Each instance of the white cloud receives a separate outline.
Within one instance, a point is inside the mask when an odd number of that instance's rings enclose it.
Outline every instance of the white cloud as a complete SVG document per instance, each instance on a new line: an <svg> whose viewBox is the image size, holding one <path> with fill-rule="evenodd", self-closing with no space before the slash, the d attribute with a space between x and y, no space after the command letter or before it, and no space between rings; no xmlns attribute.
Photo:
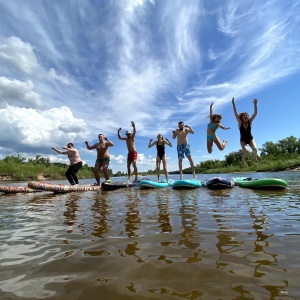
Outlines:
<svg viewBox="0 0 300 300"><path fill-rule="evenodd" d="M32 46L28 43L24 43L19 37L12 36L4 40L3 44L0 45L0 60L2 64L2 67L5 66L9 68L15 68L17 71L28 74L33 74L39 67L38 62L33 50Z"/></svg>
<svg viewBox="0 0 300 300"><path fill-rule="evenodd" d="M31 81L23 82L16 79L11 79L1 76L0 79L0 99L1 97L0 107L4 107L8 104L9 105L16 105L30 107L38 108L42 108L43 104L42 100L40 95L33 90L33 85Z"/></svg>
<svg viewBox="0 0 300 300"><path fill-rule="evenodd" d="M82 140L88 133L87 126L83 120L75 118L69 108L65 107L55 108L49 110L39 111L32 109L9 106L4 109L0 109L0 113L2 133L0 137L0 143L7 147L13 145L20 150L25 147L29 149L38 148L46 148L56 144L64 145L70 141Z"/></svg>

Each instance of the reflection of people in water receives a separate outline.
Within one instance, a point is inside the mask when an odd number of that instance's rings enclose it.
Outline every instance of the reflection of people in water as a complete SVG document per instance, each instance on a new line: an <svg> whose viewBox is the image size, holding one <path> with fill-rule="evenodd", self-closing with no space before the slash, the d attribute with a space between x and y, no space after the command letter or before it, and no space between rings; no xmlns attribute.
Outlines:
<svg viewBox="0 0 300 300"><path fill-rule="evenodd" d="M81 198L80 196L73 193L69 193L71 194L65 194L66 199L67 197L65 207L66 205L66 211L64 212L65 220L65 224L72 226L76 223L77 219L76 221L77 216L76 216L79 207L78 202ZM63 197L60 193L59 196L61 201L63 200L62 197Z"/></svg>
<svg viewBox="0 0 300 300"><path fill-rule="evenodd" d="M164 193L164 195L158 197L157 201L159 213L158 220L159 226L162 234L163 233L171 233L172 231L172 227L170 222L169 205L169 200L168 195Z"/></svg>
<svg viewBox="0 0 300 300"><path fill-rule="evenodd" d="M141 220L139 216L140 212L138 207L139 203L140 200L136 198L135 199L132 197L128 197L128 201L125 205L127 209L127 211L125 219L125 230L128 237L131 238L137 237L139 236L137 232L140 228L139 227L141 224ZM143 261L137 254L138 250L140 250L138 244L138 242L134 242L132 243L128 243L124 251L120 251L121 253L125 253L127 255L132 255L136 257L138 262L142 262Z"/></svg>
<svg viewBox="0 0 300 300"><path fill-rule="evenodd" d="M200 248L200 244L198 241L199 236L196 235L198 219L197 216L199 205L198 201L199 201L197 194L189 194L189 198L185 193L180 193L179 197L181 205L179 210L181 218L181 222L183 231L181 233L182 238L179 242L179 244L183 244L189 249L193 251L193 256L185 257L185 260L190 263L199 261L201 258L201 253L204 251Z"/></svg>
<svg viewBox="0 0 300 300"><path fill-rule="evenodd" d="M109 230L108 225L108 220L110 212L109 213L109 208L107 204L108 201L109 203L109 199L106 198L108 197L103 197L99 198L98 195L94 198L94 203L91 210L94 218L97 225L93 227L94 229L92 233L95 236L103 238L108 231Z"/></svg>

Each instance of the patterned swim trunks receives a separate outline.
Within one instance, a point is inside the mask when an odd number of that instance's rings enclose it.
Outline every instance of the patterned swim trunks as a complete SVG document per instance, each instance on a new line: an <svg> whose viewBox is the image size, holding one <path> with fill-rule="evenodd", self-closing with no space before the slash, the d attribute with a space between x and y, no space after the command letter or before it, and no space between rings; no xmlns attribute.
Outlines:
<svg viewBox="0 0 300 300"><path fill-rule="evenodd" d="M137 151L132 151L134 152L129 152L128 155L127 160L129 161L133 161L137 160L138 155Z"/></svg>
<svg viewBox="0 0 300 300"><path fill-rule="evenodd" d="M177 148L178 158L181 159L185 157L184 155L188 156L186 157L191 157L190 146L189 144L180 144L182 145L177 145Z"/></svg>

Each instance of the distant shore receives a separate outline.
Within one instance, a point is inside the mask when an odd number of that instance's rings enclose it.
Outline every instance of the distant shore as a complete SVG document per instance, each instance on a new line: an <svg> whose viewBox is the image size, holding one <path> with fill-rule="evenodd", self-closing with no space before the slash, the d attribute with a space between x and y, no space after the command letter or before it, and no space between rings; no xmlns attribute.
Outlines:
<svg viewBox="0 0 300 300"><path fill-rule="evenodd" d="M0 183L11 182L17 182L20 180L15 180L13 175L8 174L0 173ZM38 174L36 179L31 178L27 181L34 180L42 181L49 180L55 180L64 179L62 178L50 178L46 177L41 174ZM282 171L300 171L300 167L297 167L293 168L288 168ZM150 175L143 175L143 177L146 176L152 176ZM235 171L234 173L236 173Z"/></svg>

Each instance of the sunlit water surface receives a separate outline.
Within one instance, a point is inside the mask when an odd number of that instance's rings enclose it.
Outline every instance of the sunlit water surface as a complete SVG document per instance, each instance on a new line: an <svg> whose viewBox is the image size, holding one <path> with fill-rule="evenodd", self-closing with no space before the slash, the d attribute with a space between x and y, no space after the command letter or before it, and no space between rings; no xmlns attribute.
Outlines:
<svg viewBox="0 0 300 300"><path fill-rule="evenodd" d="M293 172L245 174L246 176L284 178L290 186L284 191L257 191L235 187L229 190L213 191L203 188L192 190L173 190L169 188L154 190L143 190L132 188L106 192L91 192L60 194L45 193L6 195L0 195L0 231L1 235L0 252L0 299L169 299L300 299L300 173ZM198 175L199 180L207 179L215 175ZM244 175L224 174L227 178ZM93 183L92 180L80 183ZM113 181L121 180L113 177Z"/></svg>

